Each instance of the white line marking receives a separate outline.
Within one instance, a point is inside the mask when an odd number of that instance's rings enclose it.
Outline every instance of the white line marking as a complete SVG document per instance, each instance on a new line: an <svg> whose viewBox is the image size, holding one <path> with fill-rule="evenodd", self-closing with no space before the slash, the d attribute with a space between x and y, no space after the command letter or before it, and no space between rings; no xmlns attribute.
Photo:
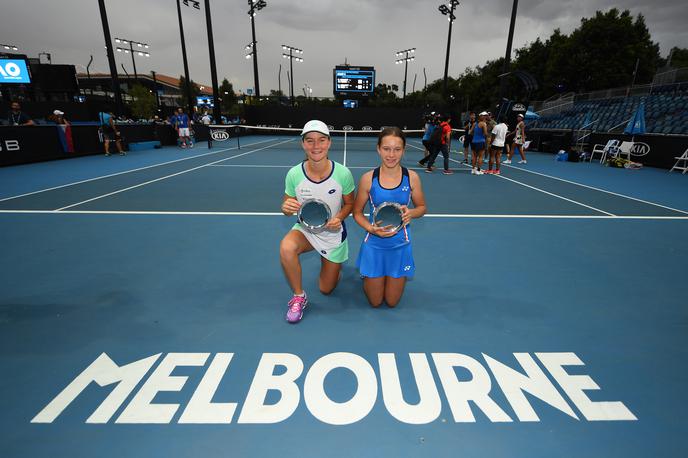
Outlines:
<svg viewBox="0 0 688 458"><path fill-rule="evenodd" d="M542 173L506 164L506 166L514 169L538 175L572 184L583 187L602 192L625 198L647 204L656 206L688 215L688 212L641 199L617 193L603 189L588 185L576 182L553 176Z"/></svg>
<svg viewBox="0 0 688 458"><path fill-rule="evenodd" d="M556 197L561 199L584 207L598 212L603 213L609 216L618 216L613 214L591 206L582 203L538 188L501 175L494 175L499 178L507 180L528 188L544 193L551 196Z"/></svg>
<svg viewBox="0 0 688 458"><path fill-rule="evenodd" d="M592 186L560 178L511 165L502 163L501 165L511 168L557 180L605 193L651 205L688 215L688 211L685 211L659 204L641 199L617 193ZM468 165L464 164L460 161L450 158L451 161L455 162L468 167ZM417 149L424 150L424 149L409 143L409 145ZM498 176L504 178L504 177L500 175Z"/></svg>
<svg viewBox="0 0 688 458"><path fill-rule="evenodd" d="M90 202L106 197L130 190L169 178L193 171L214 164L239 157L256 152L294 140L290 139L271 145L254 150L235 155L228 158L224 158L217 161L199 166L162 177L115 191L92 198L63 207L56 209L56 211L61 211Z"/></svg>
<svg viewBox="0 0 688 458"><path fill-rule="evenodd" d="M133 172L169 164L187 160L236 149L238 147L233 147L197 155L161 163L115 173L70 183L53 187L18 195L0 199L1 202L27 196L40 193L58 189L88 182ZM250 146L266 142L272 140L265 140L253 143L243 146Z"/></svg>
<svg viewBox="0 0 688 458"><path fill-rule="evenodd" d="M214 164L207 167L227 167L250 168L292 168L294 165L257 165L235 164ZM347 166L348 169L361 169L372 170L376 168L376 166L369 167L367 166ZM421 167L406 167L407 169L418 170L425 170Z"/></svg>
<svg viewBox="0 0 688 458"><path fill-rule="evenodd" d="M285 216L280 212L205 212L183 211L131 211L71 210L64 211L52 210L0 210L0 214L43 214L66 215L149 215L210 216ZM688 216L616 216L594 215L539 215L517 214L427 214L422 218L457 219L590 219L613 220L665 220L688 221Z"/></svg>
<svg viewBox="0 0 688 458"><path fill-rule="evenodd" d="M345 131L344 138L343 159L343 166L347 167L346 166L347 150L347 134Z"/></svg>
<svg viewBox="0 0 688 458"><path fill-rule="evenodd" d="M500 178L513 182L520 185L546 194L581 206L590 209L607 215L613 217L618 216L611 213L605 211L582 203L547 191L518 181L501 175L494 175ZM463 166L470 167L457 160L450 158L451 161L458 163ZM420 149L416 146L411 144L410 146Z"/></svg>

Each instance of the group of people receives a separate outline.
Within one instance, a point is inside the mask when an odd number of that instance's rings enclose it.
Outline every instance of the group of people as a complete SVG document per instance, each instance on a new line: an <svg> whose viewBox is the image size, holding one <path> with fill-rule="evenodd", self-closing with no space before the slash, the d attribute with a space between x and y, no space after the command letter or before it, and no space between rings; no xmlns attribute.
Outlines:
<svg viewBox="0 0 688 458"><path fill-rule="evenodd" d="M381 165L361 176L356 193L354 179L349 169L327 157L332 143L328 126L320 120L307 122L301 133L302 145L306 159L289 170L286 177L281 209L285 215L293 216L306 201L317 198L329 207L331 216L322 232L315 232L297 222L280 242L280 259L292 296L287 305L286 320L292 324L300 321L308 304L308 297L303 287L300 254L317 250L321 260L318 289L324 294L330 294L336 287L341 278L342 264L348 260L348 240L345 220L352 213L357 224L366 231L357 260L357 266L363 281L363 290L370 304L375 308L385 303L390 307L396 306L401 298L407 278L413 277L415 270L411 248L409 224L412 219L421 217L427 212L419 174L400 165L407 145L403 130L396 127L388 127L381 130L376 143ZM402 224L395 226L374 220L375 209L390 202L400 208ZM369 205L370 218L363 214L365 205Z"/></svg>
<svg viewBox="0 0 688 458"><path fill-rule="evenodd" d="M525 150L526 138L524 118L522 114L517 115L516 127L511 131L504 118L495 121L490 112L484 111L477 115L471 111L464 125L463 147L464 157L464 164L471 166L471 174L475 175L492 174L500 174L500 163L510 164L514 153L518 152L521 158L518 164L526 164ZM450 123L452 117L433 112L426 116L422 142L425 148L425 155L418 163L425 168L425 173L432 173L434 169L434 163L441 151L443 156L444 164L443 174L449 175L453 173L449 166L449 157L452 129ZM482 170L482 166L485 161L489 162L487 170ZM507 154L507 159L502 162L502 154Z"/></svg>
<svg viewBox="0 0 688 458"><path fill-rule="evenodd" d="M500 118L497 123L490 112L482 111L477 118L474 112L470 112L469 117L464 126L465 131L463 144L464 150L464 164L471 164L471 175L494 174L499 175L502 154L506 153L507 159L502 163L511 164L513 155L517 150L521 158L518 164L526 164L525 149L526 138L524 118L523 114L518 114L514 130L510 131L505 118ZM488 169L483 172L482 167L486 151L488 155ZM469 162L469 153L471 158Z"/></svg>

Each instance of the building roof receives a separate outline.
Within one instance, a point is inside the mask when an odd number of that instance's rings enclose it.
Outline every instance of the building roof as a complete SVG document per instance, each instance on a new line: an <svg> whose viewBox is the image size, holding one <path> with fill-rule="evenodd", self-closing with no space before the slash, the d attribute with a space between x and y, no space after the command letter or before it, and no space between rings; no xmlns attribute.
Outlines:
<svg viewBox="0 0 688 458"><path fill-rule="evenodd" d="M175 88L179 88L180 80L181 79L162 74L156 73L156 79L159 84ZM200 91L202 94L211 96L213 95L212 86L204 83L196 83L201 88ZM110 79L110 73L93 73L89 76L94 79L106 78ZM153 81L152 75L148 74L138 74L139 79L145 79L149 81ZM118 78L121 80L126 80L132 78L132 75L118 74ZM77 79L84 79L88 78L87 73L77 73Z"/></svg>

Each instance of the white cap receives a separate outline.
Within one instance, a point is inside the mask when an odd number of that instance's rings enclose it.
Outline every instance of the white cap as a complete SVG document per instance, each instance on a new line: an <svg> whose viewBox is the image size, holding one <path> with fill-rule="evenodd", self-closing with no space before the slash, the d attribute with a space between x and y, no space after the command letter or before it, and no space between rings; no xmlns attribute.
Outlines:
<svg viewBox="0 0 688 458"><path fill-rule="evenodd" d="M524 115L520 113L516 116L519 117L524 118Z"/></svg>
<svg viewBox="0 0 688 458"><path fill-rule="evenodd" d="M327 125L321 121L317 120L311 120L305 124L301 133L301 136L303 136L310 132L318 132L323 134L329 137L330 136L330 132Z"/></svg>
<svg viewBox="0 0 688 458"><path fill-rule="evenodd" d="M488 112L484 111L480 113L479 112L479 116L484 116L488 115Z"/></svg>
<svg viewBox="0 0 688 458"><path fill-rule="evenodd" d="M64 112L63 112L59 110L54 110L53 114L56 115L60 115L58 116L64 115Z"/></svg>

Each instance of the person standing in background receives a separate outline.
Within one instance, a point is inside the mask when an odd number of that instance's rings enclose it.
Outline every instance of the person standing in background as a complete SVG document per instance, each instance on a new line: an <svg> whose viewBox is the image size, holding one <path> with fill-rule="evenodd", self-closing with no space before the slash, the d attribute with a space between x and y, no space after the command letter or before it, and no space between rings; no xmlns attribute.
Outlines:
<svg viewBox="0 0 688 458"><path fill-rule="evenodd" d="M11 109L8 114L7 119L10 126L32 126L36 123L27 115L21 111L21 104L17 101L12 101L10 105Z"/></svg>

